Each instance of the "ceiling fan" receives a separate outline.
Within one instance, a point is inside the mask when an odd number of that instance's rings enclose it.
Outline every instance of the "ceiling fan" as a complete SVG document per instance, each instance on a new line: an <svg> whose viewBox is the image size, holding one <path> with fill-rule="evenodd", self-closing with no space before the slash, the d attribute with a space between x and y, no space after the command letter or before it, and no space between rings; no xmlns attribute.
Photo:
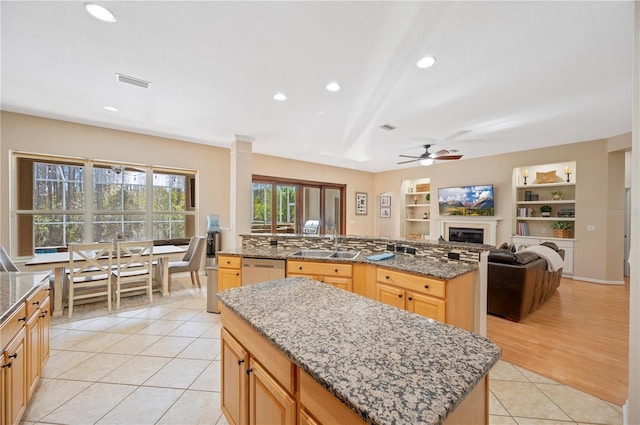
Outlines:
<svg viewBox="0 0 640 425"><path fill-rule="evenodd" d="M448 150L441 150L434 153L430 153L429 148L433 145L427 144L422 146L425 148L425 152L418 156L398 155L401 157L408 158L412 158L412 159L405 161L398 162L397 164L403 164L412 162L419 161L424 165L428 165L432 164L434 160L456 160L460 159L463 155L451 155Z"/></svg>

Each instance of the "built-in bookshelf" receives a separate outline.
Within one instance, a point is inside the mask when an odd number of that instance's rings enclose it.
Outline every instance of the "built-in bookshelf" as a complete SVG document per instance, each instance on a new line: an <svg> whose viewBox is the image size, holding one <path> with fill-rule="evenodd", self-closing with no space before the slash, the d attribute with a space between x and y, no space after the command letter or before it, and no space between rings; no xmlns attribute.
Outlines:
<svg viewBox="0 0 640 425"><path fill-rule="evenodd" d="M428 239L430 232L431 206L431 200L430 179L426 179L408 180L403 182L402 189L404 193L404 210L405 214L403 222L404 224L404 237L410 239Z"/></svg>

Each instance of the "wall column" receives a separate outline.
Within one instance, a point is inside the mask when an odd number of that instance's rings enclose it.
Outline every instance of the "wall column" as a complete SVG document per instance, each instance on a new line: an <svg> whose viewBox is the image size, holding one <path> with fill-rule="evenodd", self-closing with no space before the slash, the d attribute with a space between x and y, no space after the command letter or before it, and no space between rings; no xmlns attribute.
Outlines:
<svg viewBox="0 0 640 425"><path fill-rule="evenodd" d="M235 141L231 144L230 191L230 219L231 235L228 242L224 244L226 249L231 249L241 247L241 234L247 234L251 232L251 193L252 171L252 144L254 138L247 136L235 135Z"/></svg>

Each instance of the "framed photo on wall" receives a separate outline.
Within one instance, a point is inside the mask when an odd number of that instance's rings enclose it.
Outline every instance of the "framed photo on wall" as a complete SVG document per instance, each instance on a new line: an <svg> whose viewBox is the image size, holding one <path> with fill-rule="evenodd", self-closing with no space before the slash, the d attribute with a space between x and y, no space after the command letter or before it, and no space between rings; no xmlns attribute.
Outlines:
<svg viewBox="0 0 640 425"><path fill-rule="evenodd" d="M380 217L383 218L390 218L391 216L391 208L389 207L381 207L380 210Z"/></svg>
<svg viewBox="0 0 640 425"><path fill-rule="evenodd" d="M356 215L367 215L367 193L361 192L356 192L356 202L355 211Z"/></svg>
<svg viewBox="0 0 640 425"><path fill-rule="evenodd" d="M380 207L390 207L391 205L391 196L381 196L380 199Z"/></svg>

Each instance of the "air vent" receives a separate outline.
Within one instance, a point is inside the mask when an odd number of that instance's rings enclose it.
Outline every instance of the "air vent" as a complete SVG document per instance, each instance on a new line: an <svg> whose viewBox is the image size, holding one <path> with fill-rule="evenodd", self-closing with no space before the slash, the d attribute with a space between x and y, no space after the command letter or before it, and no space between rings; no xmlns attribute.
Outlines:
<svg viewBox="0 0 640 425"><path fill-rule="evenodd" d="M116 73L116 80L120 82L132 85L143 88L149 89L151 84L150 82L140 79L128 76L122 74Z"/></svg>
<svg viewBox="0 0 640 425"><path fill-rule="evenodd" d="M383 124L385 125L381 125L380 128L386 131L391 131L395 129L396 129L396 127L389 124Z"/></svg>

